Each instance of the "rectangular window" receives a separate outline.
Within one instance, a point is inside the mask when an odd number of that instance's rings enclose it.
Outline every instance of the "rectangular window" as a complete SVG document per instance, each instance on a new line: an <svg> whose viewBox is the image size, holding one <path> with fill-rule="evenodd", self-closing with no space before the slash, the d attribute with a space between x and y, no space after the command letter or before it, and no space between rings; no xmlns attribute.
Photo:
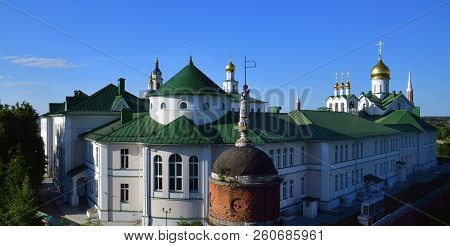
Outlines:
<svg viewBox="0 0 450 246"><path fill-rule="evenodd" d="M356 151L355 149L356 154L356 158L359 159L359 143L354 144L356 145Z"/></svg>
<svg viewBox="0 0 450 246"><path fill-rule="evenodd" d="M281 150L279 149L277 149L277 153L276 158L277 158L276 163L277 168L280 168L281 156Z"/></svg>
<svg viewBox="0 0 450 246"><path fill-rule="evenodd" d="M363 168L361 168L360 171L360 178L359 179L361 183L363 180Z"/></svg>
<svg viewBox="0 0 450 246"><path fill-rule="evenodd" d="M283 167L287 167L287 150L285 147L283 150Z"/></svg>
<svg viewBox="0 0 450 246"><path fill-rule="evenodd" d="M341 172L340 177L340 189L342 190L344 188L343 185L343 175Z"/></svg>
<svg viewBox="0 0 450 246"><path fill-rule="evenodd" d="M343 145L340 145L340 162L344 161L343 160Z"/></svg>
<svg viewBox="0 0 450 246"><path fill-rule="evenodd" d="M353 169L352 174L352 180L351 184L354 185L355 185L355 172Z"/></svg>
<svg viewBox="0 0 450 246"><path fill-rule="evenodd" d="M352 160L354 160L356 158L355 153L355 145L353 142L351 149L352 147Z"/></svg>
<svg viewBox="0 0 450 246"><path fill-rule="evenodd" d="M306 163L306 159L305 156L306 156L305 152L305 148L303 145L301 148L302 155L301 156L302 160L302 164L305 164Z"/></svg>
<svg viewBox="0 0 450 246"><path fill-rule="evenodd" d="M289 183L289 197L294 197L294 189L293 191L294 187L294 180L290 180Z"/></svg>
<svg viewBox="0 0 450 246"><path fill-rule="evenodd" d="M199 164L198 159L196 156L192 156L189 161L189 190L192 192L197 192L199 189Z"/></svg>
<svg viewBox="0 0 450 246"><path fill-rule="evenodd" d="M360 147L360 157L363 158L364 157L363 146L363 142L361 142Z"/></svg>
<svg viewBox="0 0 450 246"><path fill-rule="evenodd" d="M335 175L335 191L338 191L338 175Z"/></svg>
<svg viewBox="0 0 450 246"><path fill-rule="evenodd" d="M378 150L377 146L378 148L377 144L377 140L375 140L375 146L374 144L375 150L375 155L378 154Z"/></svg>
<svg viewBox="0 0 450 246"><path fill-rule="evenodd" d="M292 166L294 165L294 159L293 161L294 157L293 155L294 153L294 149L292 148L290 148L289 159L289 165Z"/></svg>
<svg viewBox="0 0 450 246"><path fill-rule="evenodd" d="M95 191L96 197L98 197L98 195L99 191L98 193L99 189L98 180L95 180L95 186L96 184Z"/></svg>
<svg viewBox="0 0 450 246"><path fill-rule="evenodd" d="M178 158L178 154L174 159L176 160L172 162L170 160L169 163L169 187L170 191L182 191L182 166L181 157Z"/></svg>
<svg viewBox="0 0 450 246"><path fill-rule="evenodd" d="M159 156L155 156L154 161L154 190L155 190L159 191L163 189L162 186L162 179L163 181L162 174L162 160L161 156L157 155Z"/></svg>
<svg viewBox="0 0 450 246"><path fill-rule="evenodd" d="M338 161L338 147L336 144L335 149L335 163L339 162Z"/></svg>
<svg viewBox="0 0 450 246"><path fill-rule="evenodd" d="M283 181L282 186L282 196L283 200L287 199L287 182L285 181Z"/></svg>
<svg viewBox="0 0 450 246"><path fill-rule="evenodd" d="M306 186L305 181L305 177L302 177L301 180L301 193L304 194L305 194L306 190L305 189L305 184Z"/></svg>
<svg viewBox="0 0 450 246"><path fill-rule="evenodd" d="M361 181L359 178L359 170L356 170L355 175L355 184L359 184Z"/></svg>
<svg viewBox="0 0 450 246"><path fill-rule="evenodd" d="M121 184L120 187L121 187L120 190L120 202L125 203L129 202L129 184Z"/></svg>
<svg viewBox="0 0 450 246"><path fill-rule="evenodd" d="M348 158L348 144L346 144L345 147L345 159L347 162Z"/></svg>
<svg viewBox="0 0 450 246"><path fill-rule="evenodd" d="M120 150L121 160L121 167L122 169L130 167L129 166L129 149L122 149Z"/></svg>

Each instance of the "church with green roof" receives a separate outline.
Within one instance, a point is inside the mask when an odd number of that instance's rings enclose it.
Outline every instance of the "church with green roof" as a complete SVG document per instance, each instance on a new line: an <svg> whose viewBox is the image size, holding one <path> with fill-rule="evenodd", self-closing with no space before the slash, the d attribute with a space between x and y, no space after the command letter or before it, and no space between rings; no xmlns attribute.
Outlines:
<svg viewBox="0 0 450 246"><path fill-rule="evenodd" d="M89 217L103 221L134 222L144 225L175 225L182 220L205 222L208 218L209 200L208 184L213 164L221 154L235 145L241 135L236 127L244 116L247 123L247 133L252 146L265 152L272 160L280 178L280 220L287 221L300 217L314 217L317 212L327 213L343 206L350 206L371 196L371 185L384 191L408 180L413 173L436 165L436 129L421 119L412 99L412 92L406 97L401 93L387 93L390 74L380 55L379 63L372 69L373 91L356 96L350 93L350 80L335 87L335 95L328 98L326 108L319 110L308 110L301 108L299 99L294 111L284 112L260 98L245 97L246 102L242 104L243 92L235 78L235 66L230 59L225 67L225 79L220 86L189 58L187 65L165 82L158 59L147 83L148 90L140 97L127 92L125 79L120 78L116 85L110 84L90 95L79 90L57 103L49 103L49 112L41 116L41 133L49 163L47 172L54 177L54 184L62 194L62 201L73 206L87 206ZM316 204L316 213L307 212L311 202ZM398 103L404 103L405 107L398 107ZM256 83L250 82L249 89ZM365 102L363 109L360 104Z"/></svg>

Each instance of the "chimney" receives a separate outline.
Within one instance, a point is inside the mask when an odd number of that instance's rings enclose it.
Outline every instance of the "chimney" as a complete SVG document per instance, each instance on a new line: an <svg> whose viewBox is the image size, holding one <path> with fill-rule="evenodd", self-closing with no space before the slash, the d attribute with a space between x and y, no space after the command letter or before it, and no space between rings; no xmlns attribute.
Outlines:
<svg viewBox="0 0 450 246"><path fill-rule="evenodd" d="M132 110L127 108L124 108L120 111L121 115L121 123L122 125L131 121L132 119L132 114L133 114Z"/></svg>
<svg viewBox="0 0 450 246"><path fill-rule="evenodd" d="M123 78L119 78L118 81L118 93L120 96L124 95L125 89L125 79Z"/></svg>

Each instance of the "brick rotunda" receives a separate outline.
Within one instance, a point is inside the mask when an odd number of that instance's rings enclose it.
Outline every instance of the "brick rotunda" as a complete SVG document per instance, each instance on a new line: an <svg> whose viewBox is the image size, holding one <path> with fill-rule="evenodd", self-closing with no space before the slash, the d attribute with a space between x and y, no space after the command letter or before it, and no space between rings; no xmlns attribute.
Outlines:
<svg viewBox="0 0 450 246"><path fill-rule="evenodd" d="M250 141L247 135L248 124L247 119L247 97L249 90L245 84L244 89L241 95L241 105L240 122L236 128L241 134L241 138L237 140L236 147L233 147L223 152L214 163L211 176L209 180L209 209L208 224L213 225L221 225L234 226L247 225L251 226L256 225L277 225L279 222L279 216L280 212L279 201L280 179L271 158L263 151L249 145Z"/></svg>

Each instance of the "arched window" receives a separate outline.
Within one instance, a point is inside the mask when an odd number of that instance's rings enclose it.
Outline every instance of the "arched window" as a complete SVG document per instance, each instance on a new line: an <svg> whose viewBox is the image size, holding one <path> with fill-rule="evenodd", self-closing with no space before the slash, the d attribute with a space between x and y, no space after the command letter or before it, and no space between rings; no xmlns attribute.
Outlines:
<svg viewBox="0 0 450 246"><path fill-rule="evenodd" d="M198 157L196 156L191 156L189 160L189 190L190 192L194 192L198 191L199 181L199 166Z"/></svg>
<svg viewBox="0 0 450 246"><path fill-rule="evenodd" d="M224 110L225 110L225 103L222 103L221 105L221 109Z"/></svg>
<svg viewBox="0 0 450 246"><path fill-rule="evenodd" d="M169 190L172 191L182 191L182 159L180 155L178 154L172 154L169 158Z"/></svg>
<svg viewBox="0 0 450 246"><path fill-rule="evenodd" d="M401 103L398 103L398 110L402 109L401 108Z"/></svg>
<svg viewBox="0 0 450 246"><path fill-rule="evenodd" d="M187 103L185 102L181 102L179 106L180 109L187 109Z"/></svg>
<svg viewBox="0 0 450 246"><path fill-rule="evenodd" d="M380 91L379 91L381 94L382 90L382 85L378 86L380 87Z"/></svg>
<svg viewBox="0 0 450 246"><path fill-rule="evenodd" d="M332 111L333 111L332 104L333 103L329 103L329 110Z"/></svg>
<svg viewBox="0 0 450 246"><path fill-rule="evenodd" d="M203 109L207 110L205 109L209 109L210 106L209 103L205 102L207 103L205 103L204 102Z"/></svg>
<svg viewBox="0 0 450 246"><path fill-rule="evenodd" d="M163 103L161 103L160 108L165 110L166 109L166 105L163 101Z"/></svg>
<svg viewBox="0 0 450 246"><path fill-rule="evenodd" d="M338 112L339 112L338 103L335 103L335 111Z"/></svg>
<svg viewBox="0 0 450 246"><path fill-rule="evenodd" d="M150 109L152 110L153 106L152 102L150 105Z"/></svg>
<svg viewBox="0 0 450 246"><path fill-rule="evenodd" d="M162 175L163 174L162 167L162 157L158 155L157 154L154 158L154 190L156 191L160 191L163 189L162 180L163 180Z"/></svg>
<svg viewBox="0 0 450 246"><path fill-rule="evenodd" d="M341 112L345 112L345 108L344 103L341 103Z"/></svg>

